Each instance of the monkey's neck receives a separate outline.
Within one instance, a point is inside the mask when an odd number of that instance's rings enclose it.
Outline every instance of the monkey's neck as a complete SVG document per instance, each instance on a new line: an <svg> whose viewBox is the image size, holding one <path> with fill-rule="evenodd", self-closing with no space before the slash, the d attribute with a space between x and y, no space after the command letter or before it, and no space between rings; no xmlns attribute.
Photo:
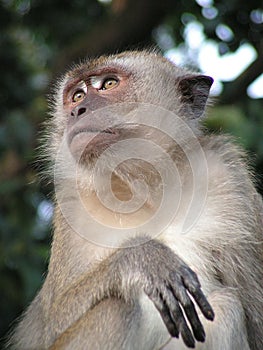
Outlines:
<svg viewBox="0 0 263 350"><path fill-rule="evenodd" d="M118 228L128 228L137 226L150 219L159 205L161 194L161 189L153 188L149 182L147 183L136 182L134 178L133 181L125 181L125 179L113 174L110 183L100 187L87 189L82 186L79 194L84 207L88 214L92 216L96 220L104 224Z"/></svg>

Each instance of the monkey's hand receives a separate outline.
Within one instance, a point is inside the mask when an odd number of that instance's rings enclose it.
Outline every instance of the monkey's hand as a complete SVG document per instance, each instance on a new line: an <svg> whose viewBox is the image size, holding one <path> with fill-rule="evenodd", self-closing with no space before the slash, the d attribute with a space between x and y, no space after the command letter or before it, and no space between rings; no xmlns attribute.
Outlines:
<svg viewBox="0 0 263 350"><path fill-rule="evenodd" d="M121 271L125 270L125 265L129 271L123 275L130 276L128 284L138 284L152 301L159 312L171 336L178 338L180 333L186 346L193 348L195 347L195 339L201 342L205 342L205 332L190 296L193 298L203 314L209 320L214 320L214 313L210 305L202 291L197 275L167 246L155 240L151 240L142 244L138 244L138 238L134 239L135 246L124 249L121 259L122 263ZM187 319L191 327L191 331L186 320ZM136 273L134 279L132 272Z"/></svg>

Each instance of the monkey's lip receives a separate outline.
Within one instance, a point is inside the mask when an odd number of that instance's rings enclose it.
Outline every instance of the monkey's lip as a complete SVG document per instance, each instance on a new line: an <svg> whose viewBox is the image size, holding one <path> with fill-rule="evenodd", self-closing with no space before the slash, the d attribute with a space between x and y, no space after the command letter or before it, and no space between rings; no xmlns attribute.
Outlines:
<svg viewBox="0 0 263 350"><path fill-rule="evenodd" d="M94 153L99 154L109 147L109 146L118 141L119 137L119 133L116 129L110 128L106 128L102 130L95 129L91 128L78 128L71 131L68 136L68 143L70 151L75 158L79 159L85 150L85 154L90 153Z"/></svg>
<svg viewBox="0 0 263 350"><path fill-rule="evenodd" d="M112 128L108 128L101 130L93 128L81 128L77 129L74 129L69 133L68 137L68 141L69 145L70 145L75 137L80 134L87 134L87 136L91 139L95 138L97 134L105 134L116 135L118 134L116 130Z"/></svg>

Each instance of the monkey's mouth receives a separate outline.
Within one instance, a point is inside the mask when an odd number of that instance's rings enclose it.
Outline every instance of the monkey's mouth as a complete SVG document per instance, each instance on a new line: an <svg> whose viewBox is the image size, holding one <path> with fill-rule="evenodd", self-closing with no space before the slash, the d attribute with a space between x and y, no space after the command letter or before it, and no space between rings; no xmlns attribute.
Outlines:
<svg viewBox="0 0 263 350"><path fill-rule="evenodd" d="M120 134L118 130L114 128L106 128L101 130L94 128L76 128L69 132L67 140L70 150L74 157L79 159L84 153L101 153L112 144L118 140Z"/></svg>
<svg viewBox="0 0 263 350"><path fill-rule="evenodd" d="M89 134L94 136L92 137L96 137L96 135L101 133L104 134L108 134L115 135L118 133L113 128L109 128L102 130L90 128L79 128L81 129L73 130L71 131L68 136L68 143L71 144L71 143L76 136L80 134Z"/></svg>

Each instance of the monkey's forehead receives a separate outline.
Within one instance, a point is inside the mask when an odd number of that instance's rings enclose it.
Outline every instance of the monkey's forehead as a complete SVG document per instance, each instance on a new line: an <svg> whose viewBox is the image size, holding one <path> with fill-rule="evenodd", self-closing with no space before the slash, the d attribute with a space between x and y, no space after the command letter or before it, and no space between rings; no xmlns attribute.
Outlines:
<svg viewBox="0 0 263 350"><path fill-rule="evenodd" d="M98 58L94 59L87 59L83 62L75 66L67 75L67 77L72 78L76 78L82 75L89 73L96 72L100 73L100 70L107 69L120 69L127 72L127 73L131 72L145 71L148 69L152 71L153 69L162 71L164 70L170 73L175 73L178 75L183 75L187 72L183 69L178 67L160 54L154 52L142 51L126 51L119 54L107 56L102 56Z"/></svg>

